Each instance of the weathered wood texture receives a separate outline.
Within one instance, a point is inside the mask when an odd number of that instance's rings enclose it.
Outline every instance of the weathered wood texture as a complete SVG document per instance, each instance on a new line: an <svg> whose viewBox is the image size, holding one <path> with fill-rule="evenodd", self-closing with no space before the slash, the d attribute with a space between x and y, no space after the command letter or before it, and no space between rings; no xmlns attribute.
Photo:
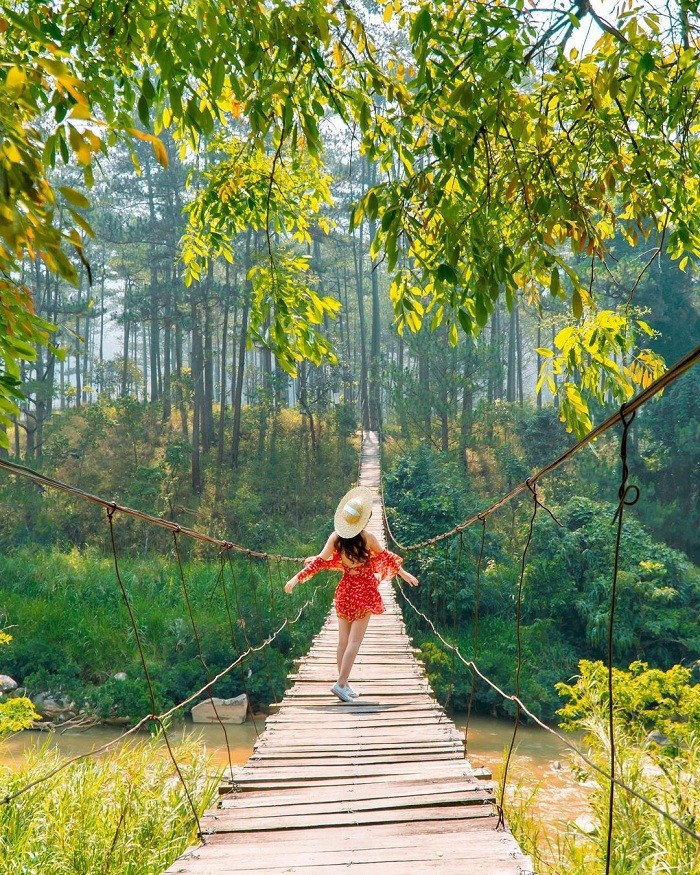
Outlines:
<svg viewBox="0 0 700 875"><path fill-rule="evenodd" d="M352 704L341 703L329 693L337 678L336 659L337 620L333 609L296 673L277 713L269 717L250 760L234 778L233 787L201 821L206 843L187 852L168 869L168 875L224 875L228 873L339 873L351 865L367 873L433 872L484 875L522 875L532 868L510 833L496 830L496 812L492 785L478 778L463 755L463 738L433 697L423 670L417 662L390 584L380 586L387 613L372 618L350 681L362 696ZM375 434L365 434L360 482L376 490L380 485L378 444ZM379 494L369 528L384 542Z"/></svg>

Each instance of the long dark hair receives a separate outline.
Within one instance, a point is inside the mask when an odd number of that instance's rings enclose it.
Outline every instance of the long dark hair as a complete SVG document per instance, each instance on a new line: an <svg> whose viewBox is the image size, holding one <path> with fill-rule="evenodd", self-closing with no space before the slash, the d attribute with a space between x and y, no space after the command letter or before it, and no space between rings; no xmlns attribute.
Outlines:
<svg viewBox="0 0 700 875"><path fill-rule="evenodd" d="M369 559L370 553L369 548L361 532L350 538L345 538L338 535L336 537L335 549L339 551L341 555L345 555L349 559L354 562L361 563L365 562Z"/></svg>

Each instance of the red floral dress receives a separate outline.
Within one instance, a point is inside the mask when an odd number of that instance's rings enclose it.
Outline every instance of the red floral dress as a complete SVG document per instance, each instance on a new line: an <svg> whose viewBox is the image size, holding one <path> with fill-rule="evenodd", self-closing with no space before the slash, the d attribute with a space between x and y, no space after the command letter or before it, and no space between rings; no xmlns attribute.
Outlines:
<svg viewBox="0 0 700 875"><path fill-rule="evenodd" d="M404 559L386 549L371 555L367 561L359 565L350 567L343 563L339 552L335 550L331 559L315 558L297 575L299 583L305 582L321 570L343 570L343 575L338 585L335 596L335 605L338 616L350 622L360 619L369 614L382 614L385 609L378 588L379 582L394 577L402 565Z"/></svg>

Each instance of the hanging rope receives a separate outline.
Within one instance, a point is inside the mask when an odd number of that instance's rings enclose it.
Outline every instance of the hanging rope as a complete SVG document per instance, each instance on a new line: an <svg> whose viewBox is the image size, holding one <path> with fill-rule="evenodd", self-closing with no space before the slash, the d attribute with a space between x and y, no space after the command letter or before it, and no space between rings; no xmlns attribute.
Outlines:
<svg viewBox="0 0 700 875"><path fill-rule="evenodd" d="M513 731L505 763L498 806L498 814L497 829L505 829L504 801L511 759L515 746L518 729L520 724L521 708L518 702L521 692L522 652L522 631L521 627L522 609L522 596L527 554L532 540L537 513L540 505L534 483L531 487L533 502L533 508L526 541L522 554L516 601L516 657L515 690L516 710Z"/></svg>
<svg viewBox="0 0 700 875"><path fill-rule="evenodd" d="M591 768L607 780L613 780L616 786L624 790L647 805L661 816L678 827L696 841L700 842L700 834L619 779L613 777L604 769L599 766L565 736L543 722L519 697L505 692L480 669L474 660L467 659L458 648L448 642L437 629L432 620L416 607L406 593L401 583L397 581L397 587L404 600L415 613L423 619L432 630L435 635L447 648L454 649L459 660L504 700L519 706L522 712L536 724L556 738L572 751Z"/></svg>
<svg viewBox="0 0 700 875"><path fill-rule="evenodd" d="M482 527L479 554L477 562L474 605L473 654L474 662L478 658L479 642L480 600L481 576L485 547L486 525L486 518L481 519ZM472 679L468 702L464 736L464 758L468 757L468 737L470 721L476 691L477 675L472 670L471 675ZM461 532L460 538L464 537Z"/></svg>
<svg viewBox="0 0 700 875"><path fill-rule="evenodd" d="M628 415L624 404L620 411L620 418L623 424L620 453L622 472L618 495L619 503L613 519L617 524L610 606L607 648L608 703L609 756L610 774L614 779L616 764L614 713L613 667L614 651L614 628L616 605L621 541L623 528L624 507L634 505L640 498L640 489L634 484L628 485L629 471L627 460L629 430L635 417L635 410ZM605 874L609 875L611 864L615 785L615 781L611 779L609 790Z"/></svg>
<svg viewBox="0 0 700 875"><path fill-rule="evenodd" d="M195 641L198 656L207 677L211 680L211 672L204 655L200 636L194 616L188 589L185 579L184 570L179 548L178 533L173 531L174 548L178 566L182 591ZM217 722L221 728L223 733L226 747L229 770L233 770L230 745L227 730L222 720L212 694L210 694L209 700Z"/></svg>
<svg viewBox="0 0 700 875"><path fill-rule="evenodd" d="M42 474L22 465L0 458L0 470L28 479L44 487L64 492L85 501L96 504L110 511L132 517L172 532L176 532L198 541L216 545L257 559L290 561L296 563L303 561L301 557L287 557L250 549L229 541L220 539L172 522L94 495L78 488Z"/></svg>
<svg viewBox="0 0 700 875"><path fill-rule="evenodd" d="M213 688L221 680L241 665L254 654L261 652L278 639L284 629L299 622L306 609L312 606L319 592L328 590L328 584L315 587L310 598L305 601L292 618L286 618L277 629L258 645L250 647L199 689L186 698L160 714L151 713L141 718L135 725L107 743L90 751L68 759L52 770L1 799L0 804L7 804L37 786L49 780L75 763L105 752L139 731L152 721L162 726L177 713Z"/></svg>
<svg viewBox="0 0 700 875"><path fill-rule="evenodd" d="M454 575L453 576L453 613L452 632L453 642L457 642L458 591L458 585L462 559L464 548L463 534L460 532L459 541L458 556ZM456 703L456 658L453 651L452 655L451 678L451 691L452 707L454 710Z"/></svg>

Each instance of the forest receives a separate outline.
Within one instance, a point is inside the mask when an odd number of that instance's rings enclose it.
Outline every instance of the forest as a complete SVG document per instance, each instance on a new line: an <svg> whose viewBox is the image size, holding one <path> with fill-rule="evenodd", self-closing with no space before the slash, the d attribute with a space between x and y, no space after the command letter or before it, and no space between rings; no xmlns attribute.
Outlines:
<svg viewBox="0 0 700 875"><path fill-rule="evenodd" d="M332 602L331 576L285 601L282 582L326 540L336 500L356 479L362 430L379 431L389 540L421 583L404 615L433 688L451 714L473 709L510 720L517 710L455 659L454 649L475 660L500 689L516 690L541 719L589 731L595 753L604 759L602 665L607 661L613 563L619 558L614 640L615 683L629 700L618 716L631 763L652 729L665 733L660 769L678 756L694 778L700 642L700 368L691 368L637 412L625 452L639 500L626 510L619 552L612 523L619 508L621 429L611 430L538 483L539 506L525 495L456 536L420 547L484 509L541 469L698 345L700 15L694 2L624 7L608 19L586 2L546 9L521 3L272 3L246 8L204 1L126 3L30 2L0 5L0 459L71 485L70 494L0 471L0 668L35 702L50 695L73 718L136 724L142 715L175 707L281 623L290 622L268 648L222 680L217 695L248 694L256 711L280 699L295 658L304 653ZM77 490L272 557L224 551L124 515L107 516ZM36 716L24 697L0 701L0 734L29 724ZM639 860L660 840L638 810ZM137 615L151 680L147 685L127 613ZM678 872L698 872L692 842L678 849ZM590 871L579 843L562 872ZM187 753L203 789L207 783L197 754Z"/></svg>

